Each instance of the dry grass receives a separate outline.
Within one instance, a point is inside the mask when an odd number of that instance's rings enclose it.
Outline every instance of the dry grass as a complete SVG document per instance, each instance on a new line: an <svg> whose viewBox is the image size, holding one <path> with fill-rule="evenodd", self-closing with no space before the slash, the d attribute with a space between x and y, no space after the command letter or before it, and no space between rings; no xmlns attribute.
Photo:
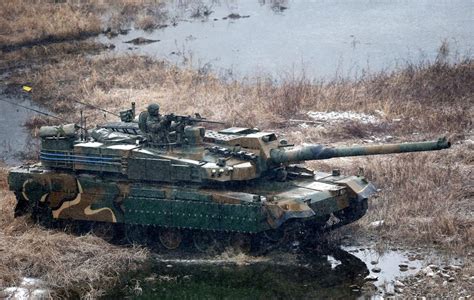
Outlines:
<svg viewBox="0 0 474 300"><path fill-rule="evenodd" d="M47 105L57 113L69 112L78 105L72 100L86 101L105 107L116 108L128 106L127 102L134 100L143 108L148 102L157 101L161 103L165 111L174 111L182 113L200 112L207 116L234 124L266 128L273 127L308 109L319 111L352 111L370 113L381 111L384 115L384 122L378 126L356 128L360 136L372 132L389 132L393 135L404 135L418 132L436 135L447 133L462 134L472 128L473 102L473 86L465 83L474 81L474 62L468 59L452 64L437 62L428 65L412 66L389 74L381 73L355 81L337 80L330 82L316 82L303 77L283 79L279 84L265 78L258 78L253 81L238 81L224 83L215 77L188 70L183 70L140 56L88 58L80 56L46 66L39 70L28 70L16 76L30 83L37 89L33 96L37 101ZM95 111L89 119L93 122L103 121ZM354 128L349 127L343 135L350 135ZM334 134L328 133L323 139L333 138ZM402 119L394 124L393 119Z"/></svg>
<svg viewBox="0 0 474 300"><path fill-rule="evenodd" d="M365 221L385 220L384 226L380 230L381 235L392 239L407 242L439 245L445 248L461 252L474 250L474 205L472 201L474 196L473 176L474 144L461 144L441 153L431 153L404 155L388 159L369 159L365 165L369 176L382 190L379 196L372 201L371 210Z"/></svg>
<svg viewBox="0 0 474 300"><path fill-rule="evenodd" d="M472 200L474 196L473 174L474 152L474 143L460 143L449 149L441 152L408 154L352 159L336 159L326 163L312 163L313 167L328 171L335 167L341 169L348 174L356 174L359 167L363 167L366 175L381 191L370 201L367 215L349 228L364 235L368 232L375 232L380 241L390 241L412 246L429 245L461 254L474 250L474 204ZM385 221L382 227L373 228L370 223L381 220Z"/></svg>
<svg viewBox="0 0 474 300"><path fill-rule="evenodd" d="M84 109L90 125L116 118L91 109L87 109L74 101L86 102L117 112L135 100L139 111L152 101L160 102L164 112L187 114L198 112L210 119L222 120L234 125L274 129L279 126L279 131L297 142L352 144L372 136L394 135L397 141L422 139L447 134L457 143L452 149L441 152L351 159L338 159L310 164L316 168L326 170L337 167L348 173L357 173L358 166L364 167L366 174L381 190L380 195L372 200L367 216L349 228L361 232L376 231L381 240L402 242L417 245L436 245L448 250L462 253L472 251L474 244L474 227L473 144L466 139L472 139L474 100L474 63L472 59L458 59L453 63L446 63L445 54L449 52L443 43L437 61L408 64L395 71L372 74L356 80L337 78L331 81L315 81L303 76L287 76L276 82L271 78L262 77L245 80L222 81L210 74L175 67L146 57L134 56L105 56L87 57L82 53L98 51L101 47L88 41L35 47L3 54L0 59L0 68L9 68L12 62L42 60L42 64L33 64L31 68L16 70L9 80L13 87L27 83L33 87L32 98L71 122L79 122L79 109ZM143 249L119 248L92 236L78 237L55 231L45 231L24 218L13 219L14 196L6 190L5 169L0 169L0 287L17 284L23 276L39 277L58 295L98 296L113 285L121 273L133 268L149 256ZM0 2L0 46L28 45L44 41L77 38L85 34L94 34L105 28L115 31L134 25L145 30L155 28L167 20L159 1L138 2L129 0L105 4L115 7L111 14L103 18L105 10L94 3L76 4L70 2L55 4L49 1L7 1ZM352 111L373 114L382 112L382 122L377 124L348 123L326 124L324 128L288 126L288 118L308 118L303 113L309 111ZM52 121L40 116L29 123L33 127ZM384 219L384 226L371 230L369 223Z"/></svg>
<svg viewBox="0 0 474 300"><path fill-rule="evenodd" d="M57 231L43 229L33 224L27 217L13 218L13 210L15 202L14 195L7 190L6 175L7 170L1 167L0 173L0 287L17 286L23 277L31 277L40 279L46 284L41 288L49 288L52 296L91 298L95 298L103 294L114 285L123 273L135 270L149 257L147 251L141 248L126 248L111 245L100 239L91 235L77 236Z"/></svg>
<svg viewBox="0 0 474 300"><path fill-rule="evenodd" d="M329 82L313 81L303 77L283 77L278 84L268 77L224 82L210 74L179 68L142 56L96 56L92 58L74 53L64 56L64 51L58 51L59 55L48 63L16 71L9 80L13 85L27 83L33 86L32 98L66 119L78 122L80 109L84 109L90 126L116 117L85 108L74 101L88 102L115 112L128 106L131 101L137 102L137 109L142 110L152 101L159 101L164 112L187 114L198 112L211 119L227 121L231 125L256 126L263 128L280 127L280 132L298 142L349 144L362 143L360 139L372 136L394 135L396 140L418 140L447 133L458 143L452 149L437 153L406 154L391 156L335 160L311 163L315 168L325 170L337 167L348 173L357 173L358 166L364 167L366 174L381 190L379 197L372 200L367 216L348 228L364 234L368 231L375 231L382 241L400 241L405 244L436 245L448 250L462 253L473 250L474 221L472 201L474 193L472 180L473 146L467 139L472 139L473 89L474 62L470 59L458 60L451 65L440 59L430 64L410 65L390 73L375 74L351 81L339 78ZM115 283L120 273L136 266L135 262L144 260L148 255L140 249L118 248L92 236L77 237L54 231L45 231L33 225L25 218L13 219L14 196L5 190L5 170L0 178L0 257L0 285L13 285L23 276L40 277L50 287L62 295L70 294L97 296ZM377 111L383 112L382 122L378 124L346 123L328 124L323 128L310 127L305 129L286 125L289 118L302 117L306 110L321 111L353 111L373 114ZM377 220L385 220L384 226L371 230L369 223ZM41 117L30 123L34 126L52 121Z"/></svg>
<svg viewBox="0 0 474 300"><path fill-rule="evenodd" d="M150 31L168 24L165 23L170 20L164 1L160 0L146 0L142 1L130 0L124 0L118 1L110 0L106 0L103 5L94 4L97 11L107 12L106 13L103 18L103 26L106 30L108 32L114 35L123 30L129 29L133 26L137 29L147 30Z"/></svg>

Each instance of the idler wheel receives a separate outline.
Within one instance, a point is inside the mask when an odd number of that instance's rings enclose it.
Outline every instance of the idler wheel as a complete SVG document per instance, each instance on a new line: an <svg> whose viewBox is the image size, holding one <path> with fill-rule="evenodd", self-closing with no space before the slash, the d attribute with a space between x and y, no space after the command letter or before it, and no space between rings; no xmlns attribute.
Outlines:
<svg viewBox="0 0 474 300"><path fill-rule="evenodd" d="M195 248L199 251L203 253L211 254L215 254L218 250L218 244L219 244L214 234L213 234L209 232L198 232L193 234L193 243Z"/></svg>
<svg viewBox="0 0 474 300"><path fill-rule="evenodd" d="M109 223L98 223L93 225L92 229L92 233L96 236L108 242L110 242L114 239L115 235L115 228L113 224Z"/></svg>
<svg viewBox="0 0 474 300"><path fill-rule="evenodd" d="M230 236L229 241L229 245L234 249L239 251L243 253L250 253L252 244L252 240L250 235L245 234L241 233L235 233Z"/></svg>
<svg viewBox="0 0 474 300"><path fill-rule="evenodd" d="M182 234L179 229L171 228L166 228L168 229L164 229L160 230L159 235L159 239L161 243L166 249L171 250L177 249L180 245L182 241Z"/></svg>

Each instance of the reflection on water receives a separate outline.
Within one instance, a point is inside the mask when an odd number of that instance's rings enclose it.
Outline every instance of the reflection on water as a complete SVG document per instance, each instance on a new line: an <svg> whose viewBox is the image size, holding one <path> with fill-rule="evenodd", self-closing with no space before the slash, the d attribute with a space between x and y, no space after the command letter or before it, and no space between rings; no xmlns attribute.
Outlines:
<svg viewBox="0 0 474 300"><path fill-rule="evenodd" d="M315 77L331 77L336 74L353 76L360 75L361 69L379 70L393 67L399 62L434 59L442 41L447 40L454 49L466 54L473 46L472 31L474 20L472 16L474 2L467 0L439 1L373 1L369 0L341 1L316 0L312 1L215 1L198 2L212 12L209 16L201 18L191 18L197 2L190 1L170 1L169 10L171 14L177 13L180 19L175 26L171 26L152 32L133 30L127 35L120 35L109 40L103 35L100 40L115 43L117 53L142 53L159 58L165 58L176 63L185 62L204 69L211 65L217 72L230 70L233 75L254 75L262 72L278 76L284 73L304 70L306 74ZM135 47L123 42L140 36L151 39L156 39L160 42ZM230 14L251 17L245 18L230 18Z"/></svg>
<svg viewBox="0 0 474 300"><path fill-rule="evenodd" d="M168 259L164 260L160 258L143 273L130 277L123 288L108 297L113 298L127 296L145 299L159 298L191 299L227 299L257 298L261 299L288 298L321 298L344 299L356 298L358 294L352 292L351 285L362 285L364 278L368 273L367 267L363 261L343 250L333 250L329 260L327 254L315 253L307 253L303 255L282 254L266 259L247 257L245 263L237 264L231 259L225 263L219 258L215 260L211 258L202 260L199 264L190 263L188 259Z"/></svg>
<svg viewBox="0 0 474 300"><path fill-rule="evenodd" d="M374 244L364 246L345 246L341 248L317 249L301 249L296 253L281 252L275 251L261 257L250 256L242 254L226 253L213 257L206 257L195 254L156 254L154 260L138 273L128 274L118 288L105 298L127 297L144 299L165 298L187 299L191 298L208 299L220 299L224 298L235 299L247 298L270 299L276 298L345 299L383 299L389 289L393 291L394 283L403 277L417 273L427 261L438 263L447 258L435 253L428 253L415 250L385 249L381 252L376 251Z"/></svg>
<svg viewBox="0 0 474 300"><path fill-rule="evenodd" d="M363 248L352 246L347 247L343 247L343 249L365 262L365 263L370 271L368 278L372 278L371 281L373 283L374 291L372 299L383 299L383 297L388 290L392 292L395 290L394 286L396 281L410 275L414 275L422 268L424 257L419 254L404 250L390 250L386 249L382 253L371 247Z"/></svg>

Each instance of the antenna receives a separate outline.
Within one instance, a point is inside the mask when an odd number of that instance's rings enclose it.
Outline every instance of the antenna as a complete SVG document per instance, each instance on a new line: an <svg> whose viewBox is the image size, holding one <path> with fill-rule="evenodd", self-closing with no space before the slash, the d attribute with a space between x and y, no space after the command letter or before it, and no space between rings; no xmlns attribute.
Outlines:
<svg viewBox="0 0 474 300"><path fill-rule="evenodd" d="M0 98L0 101L3 101L13 105L16 106L23 108L27 110L33 111L40 114L50 117L51 117L66 123L71 123L67 120L62 118L55 115L44 112L36 109L19 104L9 101L5 99ZM87 130L81 125L81 126L78 127Z"/></svg>
<svg viewBox="0 0 474 300"><path fill-rule="evenodd" d="M85 107L90 107L101 111L105 113L107 113L115 116L120 117L120 115L109 111L102 108L89 103L81 102L82 101L72 99L72 101L73 101L82 105L87 106ZM105 114L104 115L105 117Z"/></svg>
<svg viewBox="0 0 474 300"><path fill-rule="evenodd" d="M85 135L85 139L87 139L88 132L87 129L87 117L84 117L84 125Z"/></svg>
<svg viewBox="0 0 474 300"><path fill-rule="evenodd" d="M6 102L15 106L21 107L25 109L30 110L43 115L54 118L60 120L64 122L67 122L67 120L65 120L59 117L36 109L19 104L13 102L0 98L0 101L2 101Z"/></svg>
<svg viewBox="0 0 474 300"><path fill-rule="evenodd" d="M81 108L80 113L80 126L83 127L83 111ZM81 127L81 133L80 137L81 141L84 141L84 131Z"/></svg>

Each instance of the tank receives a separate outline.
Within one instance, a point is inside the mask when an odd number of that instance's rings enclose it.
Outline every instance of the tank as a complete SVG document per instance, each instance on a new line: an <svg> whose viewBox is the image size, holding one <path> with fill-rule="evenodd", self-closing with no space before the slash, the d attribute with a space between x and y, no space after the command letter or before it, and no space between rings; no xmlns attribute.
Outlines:
<svg viewBox="0 0 474 300"><path fill-rule="evenodd" d="M122 113L122 121L101 125L89 132L74 124L40 128L41 147L39 163L12 168L8 176L9 187L17 197L15 216L30 213L39 223L50 226L54 224L78 224L109 240L124 239L131 243L158 243L166 249L176 249L184 245L193 245L198 251L209 252L229 245L245 251L256 249L269 249L289 240L311 240L322 231L331 230L358 220L364 215L368 207L368 199L377 189L362 175L345 175L336 170L331 173L318 172L302 166L301 162L339 157L440 150L451 147L445 138L433 141L372 146L328 147L321 145L294 146L273 133L251 128L232 127L218 130L206 129L203 125L214 123L199 116L160 115L151 106L136 119L134 110Z"/></svg>

